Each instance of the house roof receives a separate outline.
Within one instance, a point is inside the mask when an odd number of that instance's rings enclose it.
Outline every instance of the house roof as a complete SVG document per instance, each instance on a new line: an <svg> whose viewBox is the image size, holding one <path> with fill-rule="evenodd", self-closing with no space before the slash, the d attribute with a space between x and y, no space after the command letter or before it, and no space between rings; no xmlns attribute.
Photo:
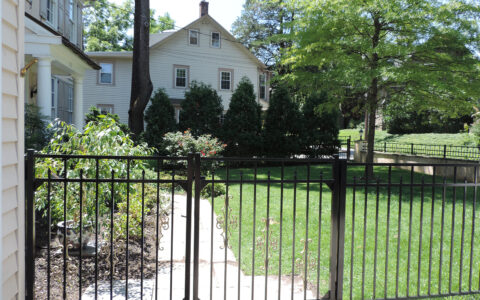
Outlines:
<svg viewBox="0 0 480 300"><path fill-rule="evenodd" d="M222 39L230 42L234 44L262 69L267 69L267 66L261 61L241 43L227 30L216 21L208 14L201 17L184 27L178 30L169 30L154 34L150 34L150 48L152 49L160 47L179 34L183 32L188 30L193 27L198 23L209 21L213 23L221 32L223 37ZM109 52L87 52L88 55L94 57L132 57L132 51L113 51Z"/></svg>
<svg viewBox="0 0 480 300"><path fill-rule="evenodd" d="M70 41L57 31L53 29L36 18L29 14L30 13L25 12L25 16L37 24L51 33L56 36L61 37L62 43L65 46L77 55L91 67L96 70L98 70L102 68L96 63L82 50Z"/></svg>

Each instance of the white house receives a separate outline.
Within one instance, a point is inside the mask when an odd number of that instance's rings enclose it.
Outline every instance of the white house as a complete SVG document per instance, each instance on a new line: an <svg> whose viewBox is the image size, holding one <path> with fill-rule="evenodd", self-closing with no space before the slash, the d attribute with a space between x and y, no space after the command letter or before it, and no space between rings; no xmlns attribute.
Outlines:
<svg viewBox="0 0 480 300"><path fill-rule="evenodd" d="M0 127L0 155L1 159L0 178L1 191L0 196L0 231L1 237L0 256L1 260L0 267L0 299L25 299L25 266L24 251L25 247L24 214L24 191L23 124L24 120L23 113L24 106L23 95L23 80L20 75L24 64L24 0L3 0L0 9L1 21L0 39L2 43L0 61L2 67L0 84L1 96L0 114L1 118Z"/></svg>
<svg viewBox="0 0 480 300"><path fill-rule="evenodd" d="M83 0L25 0L25 5L25 62L29 68L25 72L25 103L34 103L38 105L42 114L53 119L58 118L69 123L75 124L80 129L83 125L84 114L83 109L83 82L86 70L97 70L101 68L83 52L83 27L82 16Z"/></svg>
<svg viewBox="0 0 480 300"><path fill-rule="evenodd" d="M208 2L202 1L200 5L200 17L190 24L180 30L172 30L150 35L150 73L154 89L163 88L170 97L175 108L176 117L178 121L181 102L189 85L193 81L203 82L215 88L223 101L223 108L227 111L232 93L242 77L247 76L254 85L258 101L265 109L268 105L268 87L269 73L265 65L208 14ZM91 70L87 71L84 82L84 112L88 111L90 106L96 106L103 111L112 112L118 114L122 122L127 123L131 89L132 52L92 52L86 53L101 66L101 70L97 71Z"/></svg>

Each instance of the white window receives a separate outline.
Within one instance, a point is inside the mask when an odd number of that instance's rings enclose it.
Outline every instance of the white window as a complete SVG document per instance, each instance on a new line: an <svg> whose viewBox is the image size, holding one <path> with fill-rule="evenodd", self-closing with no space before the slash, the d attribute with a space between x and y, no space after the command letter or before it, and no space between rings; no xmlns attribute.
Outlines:
<svg viewBox="0 0 480 300"><path fill-rule="evenodd" d="M114 105L110 104L98 104L97 107L100 111L100 113L105 115L109 113L112 114L114 113Z"/></svg>
<svg viewBox="0 0 480 300"><path fill-rule="evenodd" d="M197 30L189 30L189 44L192 45L199 45L199 31Z"/></svg>
<svg viewBox="0 0 480 300"><path fill-rule="evenodd" d="M220 90L231 90L232 72L230 71L221 71L220 74Z"/></svg>
<svg viewBox="0 0 480 300"><path fill-rule="evenodd" d="M72 85L69 85L68 88L68 95L67 102L68 100L67 107L67 111L66 116L67 114L67 120L65 121L69 124L72 124L73 122L73 96L74 94Z"/></svg>
<svg viewBox="0 0 480 300"><path fill-rule="evenodd" d="M52 78L51 81L51 87L52 85L51 94L51 120L53 120L57 117L56 112L56 91L56 82L55 78Z"/></svg>
<svg viewBox="0 0 480 300"><path fill-rule="evenodd" d="M68 8L68 12L69 18L73 23L74 17L74 2L73 0L69 0Z"/></svg>
<svg viewBox="0 0 480 300"><path fill-rule="evenodd" d="M266 74L260 74L259 77L259 98L265 100L266 98Z"/></svg>
<svg viewBox="0 0 480 300"><path fill-rule="evenodd" d="M211 47L216 48L220 48L220 33L218 32L212 32L211 35Z"/></svg>
<svg viewBox="0 0 480 300"><path fill-rule="evenodd" d="M47 17L47 21L53 25L54 25L54 14L55 10L54 5L54 0L46 0L46 6L47 8L46 13Z"/></svg>
<svg viewBox="0 0 480 300"><path fill-rule="evenodd" d="M99 72L99 83L102 84L113 84L113 64L111 63L100 63L101 69Z"/></svg>
<svg viewBox="0 0 480 300"><path fill-rule="evenodd" d="M174 87L179 88L186 88L188 84L188 67L179 66L175 66L174 69L174 73L175 77L174 82Z"/></svg>

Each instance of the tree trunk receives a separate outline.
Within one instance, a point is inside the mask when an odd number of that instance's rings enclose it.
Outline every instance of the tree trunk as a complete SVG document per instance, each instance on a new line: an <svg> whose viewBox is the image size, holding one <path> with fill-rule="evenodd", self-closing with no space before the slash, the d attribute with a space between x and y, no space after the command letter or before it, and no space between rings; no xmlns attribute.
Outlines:
<svg viewBox="0 0 480 300"><path fill-rule="evenodd" d="M128 126L136 138L144 129L144 111L149 101L153 88L149 71L149 39L150 15L149 0L135 0L134 33L133 53L132 74L131 93Z"/></svg>

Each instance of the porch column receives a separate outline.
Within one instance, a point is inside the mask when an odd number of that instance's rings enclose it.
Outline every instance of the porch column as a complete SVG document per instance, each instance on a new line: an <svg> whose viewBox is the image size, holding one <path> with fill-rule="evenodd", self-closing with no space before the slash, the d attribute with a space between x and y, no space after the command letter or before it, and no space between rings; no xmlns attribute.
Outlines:
<svg viewBox="0 0 480 300"><path fill-rule="evenodd" d="M79 76L75 76L73 77L74 81L74 88L73 111L73 120L74 124L77 129L82 130L84 123L83 100L83 77Z"/></svg>
<svg viewBox="0 0 480 300"><path fill-rule="evenodd" d="M51 65L52 57L39 57L38 60L37 85L37 103L36 103L40 110L40 113L50 119L51 115L52 99L52 86Z"/></svg>

